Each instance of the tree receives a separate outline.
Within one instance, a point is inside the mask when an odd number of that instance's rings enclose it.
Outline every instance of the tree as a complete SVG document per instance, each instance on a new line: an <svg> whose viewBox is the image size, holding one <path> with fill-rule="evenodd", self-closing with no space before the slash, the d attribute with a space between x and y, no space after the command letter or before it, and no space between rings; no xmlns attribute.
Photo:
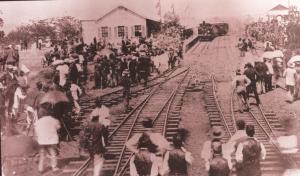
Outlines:
<svg viewBox="0 0 300 176"><path fill-rule="evenodd" d="M40 20L38 21L32 21L32 23L29 27L31 34L31 36L35 38L36 39L40 38L40 37L44 38L49 37L52 39L54 39L56 37L56 33L55 30L56 30L55 26L51 25L47 20Z"/></svg>
<svg viewBox="0 0 300 176"><path fill-rule="evenodd" d="M1 17L0 20L0 42L1 40L1 43L4 38L5 34L3 30L2 30L4 23L4 21Z"/></svg>
<svg viewBox="0 0 300 176"><path fill-rule="evenodd" d="M8 32L7 38L9 42L13 43L17 43L21 40L24 41L26 40L27 41L29 40L31 36L30 29L28 25L24 26L26 25L22 25L18 27L14 30L9 33Z"/></svg>
<svg viewBox="0 0 300 176"><path fill-rule="evenodd" d="M166 12L163 18L164 18L164 26L170 27L173 26L178 26L180 21L179 19L179 15L178 17L174 12Z"/></svg>
<svg viewBox="0 0 300 176"><path fill-rule="evenodd" d="M4 24L4 21L1 17L0 19L0 28L2 28Z"/></svg>
<svg viewBox="0 0 300 176"><path fill-rule="evenodd" d="M60 39L69 38L67 39L79 38L81 29L81 26L80 21L72 17L68 16L64 17L58 18L50 18L42 20L35 21L31 21L31 23L26 25L21 25L12 31L7 35L7 41L17 43L21 41L25 41L30 42L38 40L40 38L49 38L53 41L57 41L57 39L62 40ZM1 27L1 19L0 21L0 29ZM1 29L0 31L0 38L1 36Z"/></svg>
<svg viewBox="0 0 300 176"><path fill-rule="evenodd" d="M81 27L80 21L74 18L75 17L65 16L67 17L57 18L54 21L54 23L58 31L59 35L58 37L61 38L66 38L70 39L74 38L78 38L80 33Z"/></svg>

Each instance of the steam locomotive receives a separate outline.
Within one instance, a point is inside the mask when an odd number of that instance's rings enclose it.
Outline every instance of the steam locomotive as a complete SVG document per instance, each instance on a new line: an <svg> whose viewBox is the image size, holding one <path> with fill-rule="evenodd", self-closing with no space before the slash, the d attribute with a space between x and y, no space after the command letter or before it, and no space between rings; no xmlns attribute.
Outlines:
<svg viewBox="0 0 300 176"><path fill-rule="evenodd" d="M229 29L229 25L226 23L212 23L214 24L206 23L204 20L203 23L200 24L198 28L198 32L199 40L202 41L212 41L215 37L222 36L227 34Z"/></svg>

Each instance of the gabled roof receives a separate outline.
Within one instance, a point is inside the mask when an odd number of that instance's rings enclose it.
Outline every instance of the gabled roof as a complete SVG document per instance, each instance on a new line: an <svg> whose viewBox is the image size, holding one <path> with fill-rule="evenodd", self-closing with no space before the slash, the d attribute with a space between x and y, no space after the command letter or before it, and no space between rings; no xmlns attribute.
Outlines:
<svg viewBox="0 0 300 176"><path fill-rule="evenodd" d="M288 10L290 9L286 7L280 4L276 6L270 10L268 11L275 11L284 10Z"/></svg>
<svg viewBox="0 0 300 176"><path fill-rule="evenodd" d="M119 6L118 6L107 13L98 19L96 20L99 21L111 14L120 9L123 9L134 15L144 19L150 19L148 18L147 18L129 9L121 5Z"/></svg>

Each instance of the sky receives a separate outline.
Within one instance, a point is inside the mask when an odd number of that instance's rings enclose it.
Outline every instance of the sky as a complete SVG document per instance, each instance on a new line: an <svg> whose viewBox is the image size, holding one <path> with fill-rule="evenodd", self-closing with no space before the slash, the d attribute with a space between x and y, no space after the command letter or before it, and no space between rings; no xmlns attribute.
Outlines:
<svg viewBox="0 0 300 176"><path fill-rule="evenodd" d="M138 13L151 19L158 20L160 19L156 5L159 0L52 0L46 1L40 0L42 1L19 1L15 2L9 1L0 1L0 15L4 20L4 31L7 32L13 29L18 25L27 23L31 20L45 19L45 18L65 16L72 16L81 20L94 19L98 18L119 5L122 5ZM257 17L267 13L268 10L279 4L287 6L289 2L295 5L300 9L300 0L160 0L162 16L165 12L170 11L172 6L174 6L175 13L180 16L182 24L192 26L196 23L199 23L207 18L216 17L223 17L234 16L239 17L249 15Z"/></svg>

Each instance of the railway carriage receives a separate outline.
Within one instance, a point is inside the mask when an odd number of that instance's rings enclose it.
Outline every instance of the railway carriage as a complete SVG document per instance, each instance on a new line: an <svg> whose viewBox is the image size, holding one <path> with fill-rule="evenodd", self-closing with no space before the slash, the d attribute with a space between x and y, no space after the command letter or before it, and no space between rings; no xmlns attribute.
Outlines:
<svg viewBox="0 0 300 176"><path fill-rule="evenodd" d="M227 34L229 29L229 25L226 23L216 23L214 24L218 30L218 36L223 36Z"/></svg>
<svg viewBox="0 0 300 176"><path fill-rule="evenodd" d="M226 23L216 23L210 24L212 23L206 23L204 20L203 23L200 24L198 28L198 32L199 40L202 41L212 41L215 37L222 36L227 34L229 29L229 25Z"/></svg>

